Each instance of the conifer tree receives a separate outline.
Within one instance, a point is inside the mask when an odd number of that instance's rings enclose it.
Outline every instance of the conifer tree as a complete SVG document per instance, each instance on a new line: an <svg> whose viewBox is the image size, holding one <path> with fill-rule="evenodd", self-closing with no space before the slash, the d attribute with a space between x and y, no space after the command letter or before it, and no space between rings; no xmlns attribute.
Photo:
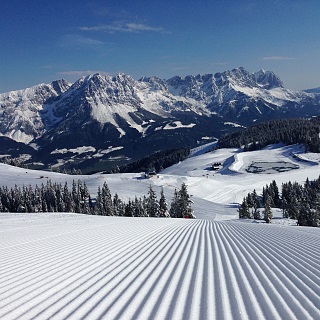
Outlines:
<svg viewBox="0 0 320 320"><path fill-rule="evenodd" d="M128 202L125 206L125 211L124 216L129 217L133 217L134 215L134 205L131 201L130 198Z"/></svg>
<svg viewBox="0 0 320 320"><path fill-rule="evenodd" d="M240 206L238 210L239 214L239 218L245 218L250 219L251 217L251 216L248 205L247 200L247 199L248 198L244 197L243 201Z"/></svg>
<svg viewBox="0 0 320 320"><path fill-rule="evenodd" d="M113 198L113 205L114 215L118 216L122 215L119 213L120 209L121 201L117 193L116 192Z"/></svg>
<svg viewBox="0 0 320 320"><path fill-rule="evenodd" d="M264 219L266 223L270 223L272 219L272 218L271 201L272 203L271 197L272 196L268 195L266 200L263 213L264 215Z"/></svg>
<svg viewBox="0 0 320 320"><path fill-rule="evenodd" d="M69 191L67 182L66 181L63 190L63 202L64 200L65 208L66 212L74 212L74 204L73 200Z"/></svg>
<svg viewBox="0 0 320 320"><path fill-rule="evenodd" d="M255 188L252 194L253 202L253 218L257 220L261 219L260 212L258 209L260 207L260 203L259 198L257 194Z"/></svg>
<svg viewBox="0 0 320 320"><path fill-rule="evenodd" d="M106 182L104 182L101 193L102 195L102 203L104 214L109 216L114 215L114 208L113 206L111 193L109 188Z"/></svg>
<svg viewBox="0 0 320 320"><path fill-rule="evenodd" d="M99 185L98 187L97 195L96 197L95 214L98 215L104 215L103 203L102 198L101 189Z"/></svg>
<svg viewBox="0 0 320 320"><path fill-rule="evenodd" d="M157 200L157 196L151 185L150 184L149 188L147 200L147 206L146 210L149 217L158 217L159 213L159 204Z"/></svg>
<svg viewBox="0 0 320 320"><path fill-rule="evenodd" d="M163 188L162 187L161 191L159 203L159 213L160 217L169 217L170 215L168 211L168 205L165 196Z"/></svg>
<svg viewBox="0 0 320 320"><path fill-rule="evenodd" d="M170 210L169 212L171 217L174 218L178 218L178 213L179 201L178 192L175 188L174 193L174 195L171 203Z"/></svg>
<svg viewBox="0 0 320 320"><path fill-rule="evenodd" d="M183 218L195 218L195 217L193 213L192 207L191 207L193 202L191 199L191 198L187 191L187 187L185 183L182 183L181 188L178 193L179 200L178 201L178 217Z"/></svg>

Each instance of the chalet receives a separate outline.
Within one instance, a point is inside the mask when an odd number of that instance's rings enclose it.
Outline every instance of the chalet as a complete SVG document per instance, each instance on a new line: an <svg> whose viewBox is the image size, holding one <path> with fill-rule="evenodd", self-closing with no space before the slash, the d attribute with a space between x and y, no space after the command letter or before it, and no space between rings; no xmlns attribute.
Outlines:
<svg viewBox="0 0 320 320"><path fill-rule="evenodd" d="M147 179L155 177L157 177L157 175L156 171L151 170L147 172L141 174L141 176Z"/></svg>
<svg viewBox="0 0 320 320"><path fill-rule="evenodd" d="M212 167L212 170L216 171L220 169L222 165L220 162L218 162L213 164L212 163L211 169Z"/></svg>

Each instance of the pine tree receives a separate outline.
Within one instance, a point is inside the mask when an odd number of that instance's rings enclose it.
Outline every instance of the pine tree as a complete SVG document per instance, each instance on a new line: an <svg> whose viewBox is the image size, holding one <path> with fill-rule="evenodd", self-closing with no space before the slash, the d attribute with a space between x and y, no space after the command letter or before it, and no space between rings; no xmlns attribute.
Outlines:
<svg viewBox="0 0 320 320"><path fill-rule="evenodd" d="M297 195L293 195L293 199L292 197L290 204L288 206L288 214L289 218L294 219L298 219L299 215L300 207L299 202L296 196Z"/></svg>
<svg viewBox="0 0 320 320"><path fill-rule="evenodd" d="M74 203L70 192L69 191L67 182L66 181L63 190L63 199L65 207L66 212L74 212Z"/></svg>
<svg viewBox="0 0 320 320"><path fill-rule="evenodd" d="M277 184L275 180L273 180L271 184L272 185L273 197L273 202L276 207L280 207L281 203L280 199L279 190Z"/></svg>
<svg viewBox="0 0 320 320"><path fill-rule="evenodd" d="M149 217L158 217L159 215L159 204L157 200L157 196L151 185L150 185L148 193L147 202L147 206L146 210Z"/></svg>
<svg viewBox="0 0 320 320"><path fill-rule="evenodd" d="M239 214L239 218L245 218L250 219L251 217L251 216L247 202L247 198L245 196L243 200L243 201L240 206L238 210Z"/></svg>
<svg viewBox="0 0 320 320"><path fill-rule="evenodd" d="M311 219L312 218L311 222L312 220L311 226L316 227L320 227L320 209L318 206L317 208L313 210Z"/></svg>
<svg viewBox="0 0 320 320"><path fill-rule="evenodd" d="M98 186L98 190L97 193L95 209L94 211L96 215L103 215L104 213L102 197L101 190L100 186Z"/></svg>
<svg viewBox="0 0 320 320"><path fill-rule="evenodd" d="M102 203L104 214L102 215L106 215L110 216L114 215L114 209L113 205L112 198L109 188L106 182L104 182L101 193L102 197Z"/></svg>
<svg viewBox="0 0 320 320"><path fill-rule="evenodd" d="M193 202L191 199L191 198L187 191L187 187L185 183L182 183L181 188L178 193L179 200L178 203L178 217L183 218L195 218L194 214L193 213L192 207L191 207Z"/></svg>
<svg viewBox="0 0 320 320"><path fill-rule="evenodd" d="M159 213L160 217L170 217L170 215L168 211L168 207L165 196L163 188L162 187L161 191L159 203Z"/></svg>
<svg viewBox="0 0 320 320"><path fill-rule="evenodd" d="M266 200L263 213L264 215L264 219L266 223L270 223L272 219L272 213L271 206L272 200L270 196L268 195L266 199Z"/></svg>
<svg viewBox="0 0 320 320"><path fill-rule="evenodd" d="M120 211L121 201L117 193L116 192L113 198L113 205L114 215L118 216L122 215L118 212Z"/></svg>
<svg viewBox="0 0 320 320"><path fill-rule="evenodd" d="M133 217L134 215L134 206L130 199L129 199L128 203L125 206L125 212L124 216L129 217Z"/></svg>
<svg viewBox="0 0 320 320"><path fill-rule="evenodd" d="M255 188L252 194L253 202L253 217L255 220L259 220L261 219L260 212L258 209L260 207L260 203L259 198L257 194Z"/></svg>
<svg viewBox="0 0 320 320"><path fill-rule="evenodd" d="M178 213L179 199L178 192L175 188L174 193L174 195L171 203L170 210L169 212L171 217L174 218L178 218Z"/></svg>
<svg viewBox="0 0 320 320"><path fill-rule="evenodd" d="M309 205L305 202L299 204L299 213L297 221L297 224L300 226L310 226L311 224L311 210Z"/></svg>

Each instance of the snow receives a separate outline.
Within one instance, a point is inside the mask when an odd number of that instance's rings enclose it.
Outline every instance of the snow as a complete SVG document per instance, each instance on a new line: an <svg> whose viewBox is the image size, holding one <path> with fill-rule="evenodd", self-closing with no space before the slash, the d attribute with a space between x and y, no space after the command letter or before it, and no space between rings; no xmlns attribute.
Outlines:
<svg viewBox="0 0 320 320"><path fill-rule="evenodd" d="M320 319L320 228L297 227L292 219L281 219L281 210L273 209L274 219L270 225L260 221L237 219L237 205L248 192L256 189L259 195L263 187L275 179L278 185L289 180L303 183L307 177L311 180L319 177L319 154L304 154L300 145L289 146L273 145L262 150L243 153L241 149L220 149L205 153L214 144L210 143L193 151L193 156L178 164L164 170L154 179L141 179L140 174L102 174L74 176L44 171L36 171L0 164L0 180L2 185L39 185L49 179L55 182L68 182L70 188L73 179L85 181L92 196L105 181L113 194L117 192L124 200L147 194L150 183L159 196L162 187L170 204L174 189L185 182L194 202L193 208L198 219L133 218L92 216L76 214L42 213L0 213L0 319L205 319ZM258 174L247 172L248 167L255 162L278 163L282 161L297 165L299 169L268 174L263 172ZM222 167L217 171L208 170L214 162L222 162Z"/></svg>
<svg viewBox="0 0 320 320"><path fill-rule="evenodd" d="M80 147L71 149L65 149L67 148L61 149L55 149L55 150L50 153L52 154L62 154L70 152L72 153L76 153L80 154L90 152L94 152L97 150L94 147L90 146L84 146Z"/></svg>
<svg viewBox="0 0 320 320"><path fill-rule="evenodd" d="M172 122L166 125L163 129L166 130L172 130L180 128L191 128L195 126L197 124L191 123L187 125L183 125L180 121L175 121L173 122Z"/></svg>
<svg viewBox="0 0 320 320"><path fill-rule="evenodd" d="M184 176L189 187L190 192L196 198L201 198L217 204L228 206L240 203L245 196L255 188L258 194L262 192L262 188L274 179L280 187L283 182L295 181L303 184L307 177L311 180L319 178L319 166L311 162L301 161L292 155L301 153L302 146L297 145L291 146L273 145L262 150L249 152L243 152L237 149L221 149L195 157L189 158L183 162L163 170L162 174L180 176ZM263 173L256 174L247 172L248 167L254 162L263 162L277 163L283 161L299 166L299 169L297 169L285 172ZM221 169L216 172L210 170L211 165L216 162L220 162L223 164ZM196 216L203 214L196 212ZM205 210L210 210L208 206Z"/></svg>
<svg viewBox="0 0 320 320"><path fill-rule="evenodd" d="M238 127L245 128L245 127L239 124L231 122L224 122L224 125L229 125L234 127Z"/></svg>
<svg viewBox="0 0 320 320"><path fill-rule="evenodd" d="M92 156L95 157L101 157L114 151L123 149L123 146L115 147L112 146L108 147L108 149L102 150L102 149L97 152L97 153Z"/></svg>
<svg viewBox="0 0 320 320"><path fill-rule="evenodd" d="M269 90L255 87L250 88L237 83L236 81L231 84L235 91L244 93L244 94L253 98L260 99L264 99L265 101L280 107L289 101L295 102L299 103L305 95L296 91L292 91L287 89L281 88L274 88Z"/></svg>
<svg viewBox="0 0 320 320"><path fill-rule="evenodd" d="M59 93L54 88L52 84L40 84L27 89L8 92L9 93L0 94L1 115L7 128L1 133L19 142L22 142L28 144L36 137L37 137L47 129L51 127L53 123L57 122L61 119L54 116L53 111L54 104L45 104L45 101L50 97L56 97ZM66 84L66 87L61 91L65 91L71 84Z"/></svg>
<svg viewBox="0 0 320 320"><path fill-rule="evenodd" d="M194 157L207 152L213 149L217 144L218 140L216 139L214 140L216 141L205 144L204 144L198 147L191 149L190 153L190 157Z"/></svg>
<svg viewBox="0 0 320 320"><path fill-rule="evenodd" d="M320 261L320 229L290 226L203 220L104 217L72 214L4 214L0 215L0 319L202 319L319 319Z"/></svg>

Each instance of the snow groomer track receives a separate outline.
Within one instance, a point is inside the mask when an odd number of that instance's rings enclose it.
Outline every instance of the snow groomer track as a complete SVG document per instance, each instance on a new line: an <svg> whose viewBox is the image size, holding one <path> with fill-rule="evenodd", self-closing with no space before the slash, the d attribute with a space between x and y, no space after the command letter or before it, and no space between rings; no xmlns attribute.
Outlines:
<svg viewBox="0 0 320 320"><path fill-rule="evenodd" d="M222 221L139 218L126 218L87 216L74 214L3 214L0 218L0 319L273 319L320 319L320 229L303 227Z"/></svg>

